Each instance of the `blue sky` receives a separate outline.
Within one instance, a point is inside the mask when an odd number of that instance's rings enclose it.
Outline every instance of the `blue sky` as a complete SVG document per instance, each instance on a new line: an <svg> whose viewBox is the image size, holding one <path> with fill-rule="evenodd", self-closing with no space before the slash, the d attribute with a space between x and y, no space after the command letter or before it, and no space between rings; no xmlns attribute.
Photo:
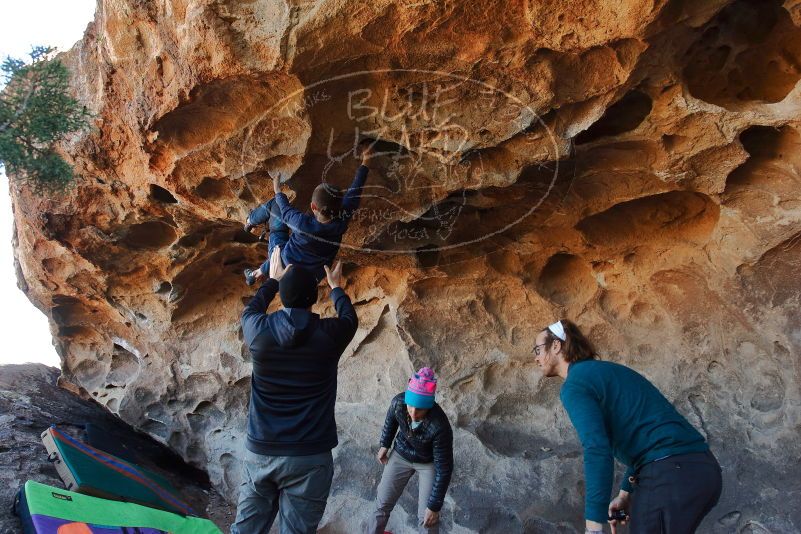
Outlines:
<svg viewBox="0 0 801 534"><path fill-rule="evenodd" d="M46 317L30 303L23 293L17 288L11 243L12 229L12 216L7 177L0 171L0 322L3 332L0 348L0 364L31 362L40 362L58 366L58 357L53 346ZM0 57L12 56L19 58L26 58L33 45L49 45L67 51L76 41L80 40L87 25L93 18L96 4L95 0L3 0L0 4Z"/></svg>

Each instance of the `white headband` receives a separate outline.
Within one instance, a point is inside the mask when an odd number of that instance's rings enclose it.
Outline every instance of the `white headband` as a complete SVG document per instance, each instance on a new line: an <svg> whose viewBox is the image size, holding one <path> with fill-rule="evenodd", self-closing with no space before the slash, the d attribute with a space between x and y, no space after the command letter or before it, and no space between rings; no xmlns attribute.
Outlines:
<svg viewBox="0 0 801 534"><path fill-rule="evenodd" d="M566 336L564 328L560 320L548 326L548 330L562 341L566 341Z"/></svg>

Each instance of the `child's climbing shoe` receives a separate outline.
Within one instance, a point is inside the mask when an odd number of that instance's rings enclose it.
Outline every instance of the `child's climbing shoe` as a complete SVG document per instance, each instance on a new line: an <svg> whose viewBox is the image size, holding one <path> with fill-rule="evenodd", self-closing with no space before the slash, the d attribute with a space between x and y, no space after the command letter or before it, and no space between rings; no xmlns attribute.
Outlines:
<svg viewBox="0 0 801 534"><path fill-rule="evenodd" d="M245 279L246 283L248 286L252 286L256 281L256 276L254 275L254 271L251 269L245 269L244 272Z"/></svg>
<svg viewBox="0 0 801 534"><path fill-rule="evenodd" d="M265 228L260 234L258 239L263 242L267 242L269 241L268 232Z"/></svg>

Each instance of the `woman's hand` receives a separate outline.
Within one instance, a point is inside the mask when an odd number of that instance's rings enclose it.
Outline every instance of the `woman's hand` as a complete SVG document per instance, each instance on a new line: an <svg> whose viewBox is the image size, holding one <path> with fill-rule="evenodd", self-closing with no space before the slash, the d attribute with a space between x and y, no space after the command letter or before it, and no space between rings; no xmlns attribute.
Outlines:
<svg viewBox="0 0 801 534"><path fill-rule="evenodd" d="M427 508L425 512L424 521L423 526L428 528L432 527L438 523L439 519L439 512L435 512Z"/></svg>

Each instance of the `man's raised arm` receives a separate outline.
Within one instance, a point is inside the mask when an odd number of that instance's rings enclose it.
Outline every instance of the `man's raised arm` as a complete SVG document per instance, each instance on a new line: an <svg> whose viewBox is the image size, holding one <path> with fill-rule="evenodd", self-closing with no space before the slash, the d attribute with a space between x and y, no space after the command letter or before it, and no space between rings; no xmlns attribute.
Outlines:
<svg viewBox="0 0 801 534"><path fill-rule="evenodd" d="M278 291L279 285L278 281L272 278L268 278L259 289L256 294L250 301L243 311L241 317L241 321L245 343L250 347L250 345L256 337L267 325L267 309Z"/></svg>
<svg viewBox="0 0 801 534"><path fill-rule="evenodd" d="M328 283L331 288L331 298L338 315L339 327L336 334L338 337L343 349L351 341L355 334L358 327L358 320L357 315L350 299L346 293L341 289L342 277L342 264L340 260L331 270L328 266L324 266Z"/></svg>

